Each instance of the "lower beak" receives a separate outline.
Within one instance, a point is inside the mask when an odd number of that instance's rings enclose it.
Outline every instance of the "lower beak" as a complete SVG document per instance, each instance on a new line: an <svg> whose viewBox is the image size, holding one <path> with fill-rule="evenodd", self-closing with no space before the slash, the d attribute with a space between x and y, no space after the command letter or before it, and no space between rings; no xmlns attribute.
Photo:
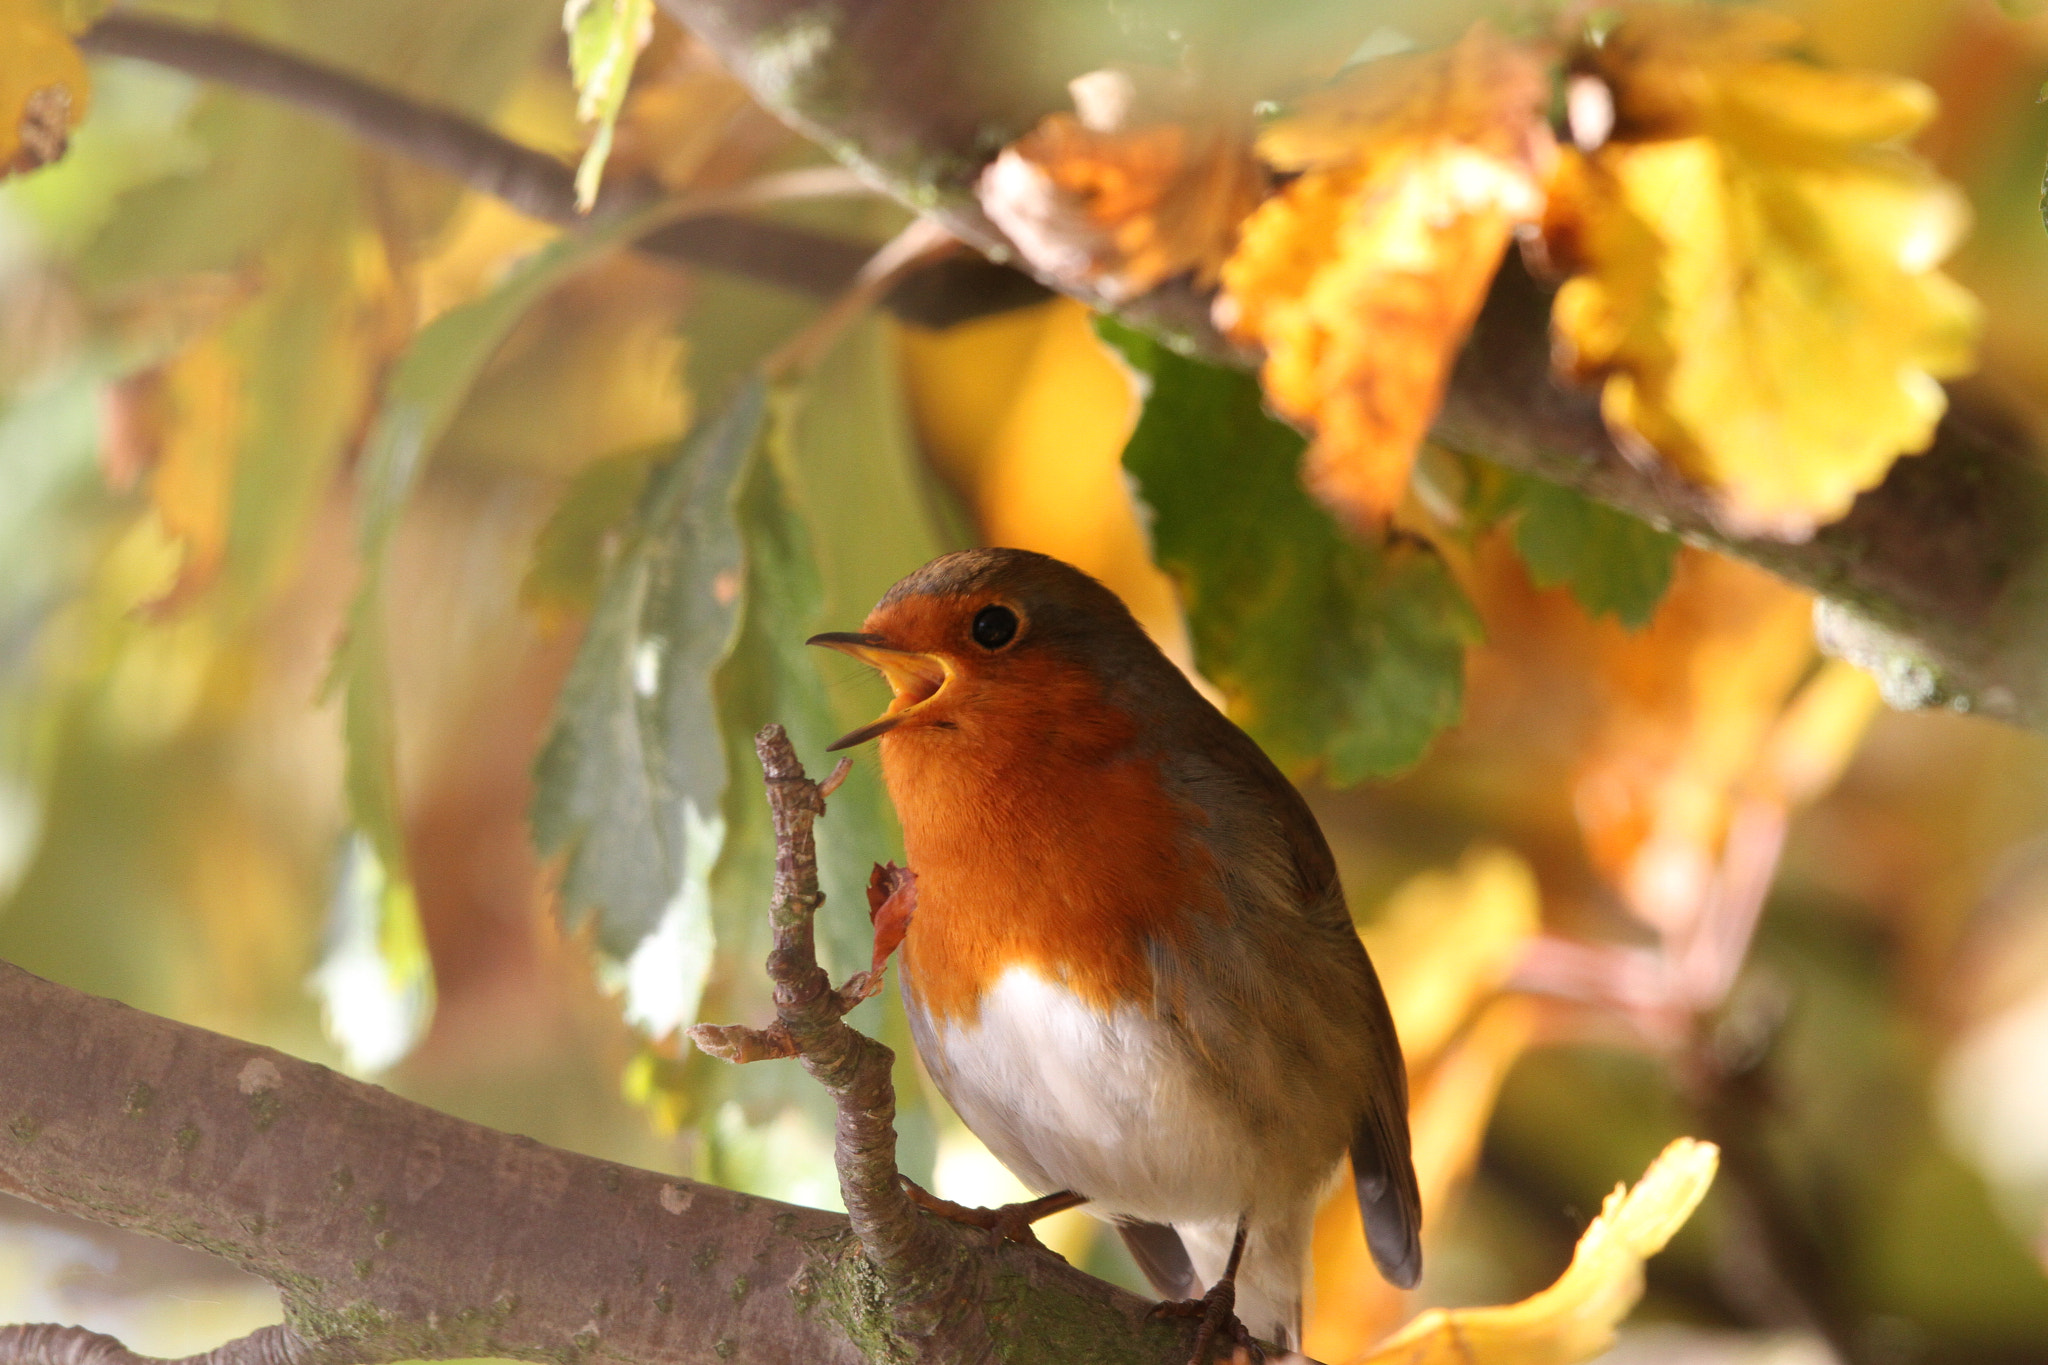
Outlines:
<svg viewBox="0 0 2048 1365"><path fill-rule="evenodd" d="M881 644L877 637L855 633L835 632L815 635L805 643L835 649L879 670L888 682L894 695L888 709L878 719L846 734L827 747L828 752L850 748L893 730L938 694L951 676L951 668L941 656L895 649Z"/></svg>

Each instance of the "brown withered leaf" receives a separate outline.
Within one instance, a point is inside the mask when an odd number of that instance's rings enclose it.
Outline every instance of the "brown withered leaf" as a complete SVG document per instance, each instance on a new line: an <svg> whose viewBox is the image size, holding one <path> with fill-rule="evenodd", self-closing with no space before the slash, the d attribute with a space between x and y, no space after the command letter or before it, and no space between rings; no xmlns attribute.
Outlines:
<svg viewBox="0 0 2048 1365"><path fill-rule="evenodd" d="M1356 523L1382 522L1405 492L1416 449L1440 403L1449 371L1514 229L1539 217L1553 148L1542 113L1548 87L1536 55L1479 24L1449 50L1367 63L1261 135L1258 151L1271 166L1300 175L1253 213L1223 271L1217 322L1235 337L1264 346L1266 396L1279 412L1314 428L1308 475L1319 496Z"/></svg>
<svg viewBox="0 0 2048 1365"><path fill-rule="evenodd" d="M1079 114L1053 114L1001 153L982 174L977 193L984 209L1034 268L1059 281L1084 284L1112 303L1143 294L1176 275L1191 274L1204 287L1212 284L1238 224L1258 201L1263 179L1250 150L1249 127L1196 115L1175 118L1170 94L1154 94L1155 81L1143 91L1126 73L1103 70L1071 83Z"/></svg>

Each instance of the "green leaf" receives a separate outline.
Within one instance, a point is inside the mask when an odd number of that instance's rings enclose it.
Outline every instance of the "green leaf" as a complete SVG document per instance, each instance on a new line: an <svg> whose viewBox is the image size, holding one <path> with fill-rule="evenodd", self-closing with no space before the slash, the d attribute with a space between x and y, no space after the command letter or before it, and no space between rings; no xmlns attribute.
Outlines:
<svg viewBox="0 0 2048 1365"><path fill-rule="evenodd" d="M578 94L578 117L594 126L591 141L579 165L576 178L578 206L586 212L595 204L604 165L611 149L616 121L627 93L636 59L652 33L654 0L567 0L562 20L569 39L572 75Z"/></svg>
<svg viewBox="0 0 2048 1365"><path fill-rule="evenodd" d="M817 629L824 596L810 530L787 496L787 473L792 418L803 399L792 391L777 392L767 442L747 471L734 510L744 550L743 611L731 653L717 671L718 720L736 779L725 803L730 839L720 864L716 892L721 939L739 946L734 969L757 979L768 944L765 908L775 849L753 739L770 722L783 724L801 760L821 779L833 760L824 749L843 730L822 670L829 656L804 644ZM830 817L817 823L821 884L829 900L817 923L820 960L838 977L864 965L870 940L864 892L869 867L898 848L879 786L864 780L846 784L831 799Z"/></svg>
<svg viewBox="0 0 2048 1365"><path fill-rule="evenodd" d="M351 818L375 858L378 893L370 903L390 920L377 924L375 942L403 945L420 935L406 861L396 762L396 738L386 661L383 597L387 550L401 513L430 455L489 359L522 316L564 277L644 230L661 210L652 209L557 239L516 266L489 295L448 311L421 331L394 368L366 443L357 509L357 534L363 565L362 578L348 616L348 631L331 667L330 685L344 688L345 781ZM409 960L392 959L391 972L431 970L423 951ZM418 983L394 979L400 994L418 990Z"/></svg>
<svg viewBox="0 0 2048 1365"><path fill-rule="evenodd" d="M725 842L726 747L720 732L711 678L730 648L739 620L743 552L732 515L735 492L767 424L767 393L758 380L743 387L728 407L697 425L674 460L652 474L628 543L607 580L558 703L554 728L538 762L532 820L541 851L566 854L560 899L571 925L594 915L598 946L623 962L670 916L689 942L702 946L709 928L709 874Z"/></svg>
<svg viewBox="0 0 2048 1365"><path fill-rule="evenodd" d="M1589 614L1611 613L1630 629L1640 629L1651 620L1672 576L1679 543L1676 537L1559 485L1510 474L1506 501L1515 518L1514 541L1536 585L1547 588L1565 584Z"/></svg>
<svg viewBox="0 0 2048 1365"><path fill-rule="evenodd" d="M1480 636L1476 616L1432 546L1405 536L1378 545L1348 537L1302 487L1297 476L1305 441L1297 432L1265 414L1255 377L1181 357L1144 335L1104 319L1098 330L1149 383L1143 411L1123 458L1151 511L1154 558L1179 583L1200 670L1226 695L1232 716L1285 768L1322 764L1330 781L1343 785L1410 766L1460 713L1465 647Z"/></svg>
<svg viewBox="0 0 2048 1365"><path fill-rule="evenodd" d="M534 551L519 592L524 606L546 617L581 615L595 607L604 573L613 557L607 543L628 529L656 453L639 449L599 460L577 473L535 541Z"/></svg>

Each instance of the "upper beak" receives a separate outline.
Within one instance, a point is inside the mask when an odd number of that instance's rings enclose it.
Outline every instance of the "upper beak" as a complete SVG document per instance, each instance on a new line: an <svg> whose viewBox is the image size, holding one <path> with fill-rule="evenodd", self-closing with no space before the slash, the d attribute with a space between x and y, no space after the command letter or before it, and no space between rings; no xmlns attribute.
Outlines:
<svg viewBox="0 0 2048 1365"><path fill-rule="evenodd" d="M893 690L892 702L881 717L846 734L827 747L829 753L867 742L897 727L917 709L937 695L953 672L942 656L892 648L882 643L879 637L849 632L830 632L811 636L806 644L825 646L849 655L881 672Z"/></svg>

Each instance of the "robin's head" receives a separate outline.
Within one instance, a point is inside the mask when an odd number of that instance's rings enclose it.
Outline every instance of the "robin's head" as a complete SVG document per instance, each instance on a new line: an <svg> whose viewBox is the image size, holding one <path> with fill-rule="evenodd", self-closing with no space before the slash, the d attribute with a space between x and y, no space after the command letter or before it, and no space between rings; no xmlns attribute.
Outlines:
<svg viewBox="0 0 2048 1365"><path fill-rule="evenodd" d="M986 548L938 557L893 586L864 621L862 631L816 634L808 643L835 648L873 666L885 676L895 694L885 714L829 746L836 751L888 733L954 733L970 738L996 720L1072 724L1073 708L1166 679L1178 684L1180 677L1114 594L1087 574L1049 556L1016 549Z"/></svg>

